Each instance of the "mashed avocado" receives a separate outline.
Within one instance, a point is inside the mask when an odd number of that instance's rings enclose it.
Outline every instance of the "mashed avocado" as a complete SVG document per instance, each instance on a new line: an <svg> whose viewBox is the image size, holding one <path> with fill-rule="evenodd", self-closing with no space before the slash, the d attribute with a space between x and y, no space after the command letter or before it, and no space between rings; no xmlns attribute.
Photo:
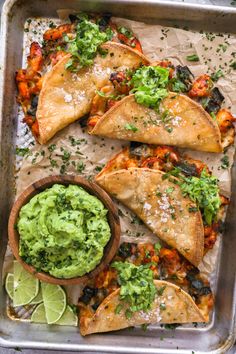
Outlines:
<svg viewBox="0 0 236 354"><path fill-rule="evenodd" d="M57 278L72 278L77 276L81 276L93 270L100 261L103 255L104 248L110 239L111 233L107 218L107 211L100 200L91 195L82 188L76 185L71 185L67 186L56 184L50 188L36 195L24 206L20 210L17 226L20 237L19 253L23 260L27 263L34 266L38 271L44 271Z"/></svg>

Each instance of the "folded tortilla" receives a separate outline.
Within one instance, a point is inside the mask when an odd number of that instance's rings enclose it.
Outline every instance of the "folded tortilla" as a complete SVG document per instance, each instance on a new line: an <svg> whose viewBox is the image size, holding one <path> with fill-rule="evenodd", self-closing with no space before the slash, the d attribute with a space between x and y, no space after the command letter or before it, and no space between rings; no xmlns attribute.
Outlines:
<svg viewBox="0 0 236 354"><path fill-rule="evenodd" d="M141 65L148 65L149 63L145 56L129 47L118 43L108 42L101 46L103 50L107 52L105 56L97 55L92 66L82 68L79 72L73 73L65 68L66 63L70 60L71 55L69 54L62 58L44 77L42 89L40 93L36 115L39 127L39 134L38 141L43 145L60 130L89 112L93 98L98 90L105 85L109 79L110 75L113 71L138 68Z"/></svg>
<svg viewBox="0 0 236 354"><path fill-rule="evenodd" d="M133 326L144 324L150 324L165 323L165 324L176 323L207 322L209 316L204 316L193 300L190 295L177 286L169 282L159 280L155 280L154 282L157 289L157 295L151 309L147 312L140 311L133 313L132 317L128 319L125 315L125 312L129 305L124 305L120 312L116 314L115 310L120 303L119 296L120 288L111 293L99 306L95 313L90 312L86 307L80 309L80 331L83 336L94 333L113 331ZM164 306L165 310L161 310Z"/></svg>
<svg viewBox="0 0 236 354"><path fill-rule="evenodd" d="M96 177L96 182L110 194L116 198L135 213L157 236L171 246L175 248L187 259L194 265L198 266L203 257L204 247L204 229L201 214L195 203L191 201L189 197L184 197L179 186L168 179L163 179L165 173L161 171L144 168L138 168L135 167L111 172L103 172ZM176 179L171 177L173 181Z"/></svg>
<svg viewBox="0 0 236 354"><path fill-rule="evenodd" d="M219 128L217 124L205 110L197 103L185 95L171 92L162 102L160 112L137 103L134 95L130 95L124 98L115 105L102 116L91 132L91 134L104 136L111 138L161 145L169 145L209 152L222 152L221 136Z"/></svg>

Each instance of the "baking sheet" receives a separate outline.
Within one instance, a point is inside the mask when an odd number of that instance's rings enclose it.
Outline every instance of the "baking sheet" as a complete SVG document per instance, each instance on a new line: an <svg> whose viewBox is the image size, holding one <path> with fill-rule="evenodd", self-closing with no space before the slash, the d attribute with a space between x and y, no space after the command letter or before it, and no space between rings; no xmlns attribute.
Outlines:
<svg viewBox="0 0 236 354"><path fill-rule="evenodd" d="M59 133L46 145L42 146L34 142L33 138L25 125L21 123L22 117L21 109L19 109L18 137L17 146L31 149L22 160L17 159L16 188L17 196L30 184L38 179L49 175L61 173L76 174L92 179L110 158L128 143L119 141L90 136L82 129L77 121ZM164 27L156 25L148 25L139 22L115 18L114 22L132 29L140 40L145 54L154 61L167 58L175 64L187 65L195 76L205 73L212 73L221 68L225 76L218 81L217 85L225 97L225 106L231 109L231 112L236 113L236 98L233 94L236 88L236 74L229 68L229 64L236 52L236 36L222 35L215 35L208 33L196 33L181 29ZM143 225L139 221L128 209L118 203L121 219L122 241L135 242L157 242L157 237ZM224 154L216 154L188 151L189 155L205 161L213 172L219 179L222 193L229 196L231 184L230 169L225 170L221 168L221 159ZM42 34L51 22L59 24L57 20L32 18L26 21L25 29L23 66L25 65L30 43L34 40L42 41ZM216 268L220 246L220 236L213 250L208 252L199 268L204 274L210 278L212 288L215 289L216 279ZM76 304L80 291L80 286L74 286L67 289L70 301ZM5 272L10 270L12 262L11 252L8 247L4 268ZM201 60L197 63L187 62L186 57L191 54L197 54ZM231 166L233 159L234 147L230 147L227 152ZM72 11L64 10L60 12L60 17L65 17Z"/></svg>

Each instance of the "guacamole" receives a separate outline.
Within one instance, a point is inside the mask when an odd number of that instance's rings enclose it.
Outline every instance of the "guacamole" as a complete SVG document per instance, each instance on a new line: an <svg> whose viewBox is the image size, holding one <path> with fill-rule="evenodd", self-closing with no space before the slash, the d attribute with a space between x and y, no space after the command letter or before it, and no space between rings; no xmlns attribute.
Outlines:
<svg viewBox="0 0 236 354"><path fill-rule="evenodd" d="M20 236L19 249L19 254L26 263L35 267L37 271L44 271L57 278L71 278L84 275L94 269L101 260L104 249L111 236L111 231L107 219L107 210L99 199L91 195L82 188L76 185L65 186L60 184L56 184L33 197L28 203L21 208L17 224L17 228Z"/></svg>

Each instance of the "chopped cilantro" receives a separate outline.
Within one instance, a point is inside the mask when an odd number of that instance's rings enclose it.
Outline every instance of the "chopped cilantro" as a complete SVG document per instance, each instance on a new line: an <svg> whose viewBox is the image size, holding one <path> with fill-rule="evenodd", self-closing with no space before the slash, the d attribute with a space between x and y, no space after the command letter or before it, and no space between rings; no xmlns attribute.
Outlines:
<svg viewBox="0 0 236 354"><path fill-rule="evenodd" d="M16 155L24 157L23 156L29 155L28 154L30 150L28 149L30 148L22 148L16 147L15 151L16 153Z"/></svg>
<svg viewBox="0 0 236 354"><path fill-rule="evenodd" d="M194 54L190 55L189 54L186 58L188 61L193 62L198 62L199 60L199 59L198 55Z"/></svg>
<svg viewBox="0 0 236 354"><path fill-rule="evenodd" d="M163 303L161 303L160 306L160 310L166 310L166 305Z"/></svg>
<svg viewBox="0 0 236 354"><path fill-rule="evenodd" d="M220 68L219 70L212 74L211 77L212 81L216 82L220 79L219 78L224 76L224 74L222 70Z"/></svg>
<svg viewBox="0 0 236 354"><path fill-rule="evenodd" d="M67 51L73 56L68 61L65 66L65 68L76 73L80 68L91 65L98 51L99 46L103 43L109 40L113 34L109 31L105 32L101 32L98 25L88 20L88 18L84 15L83 15L76 27L76 38L69 40L68 36L64 36L64 40L66 41L68 46ZM101 54L104 55L104 53Z"/></svg>
<svg viewBox="0 0 236 354"><path fill-rule="evenodd" d="M141 310L146 312L150 309L153 302L155 298L157 291L153 281L153 272L149 268L149 264L137 266L131 263L127 262L113 262L112 267L116 269L118 273L118 282L121 287L120 290L120 300L125 302L129 304L129 312L125 315L129 319L133 312L139 311Z"/></svg>
<svg viewBox="0 0 236 354"><path fill-rule="evenodd" d="M166 287L167 286L163 286L157 289L157 294L160 296L162 296L164 291Z"/></svg>
<svg viewBox="0 0 236 354"><path fill-rule="evenodd" d="M138 129L135 125L127 123L124 127L126 130L131 130L129 131L137 132L138 130Z"/></svg>
<svg viewBox="0 0 236 354"><path fill-rule="evenodd" d="M118 304L115 309L115 314L119 314L121 311L123 307L121 304Z"/></svg>
<svg viewBox="0 0 236 354"><path fill-rule="evenodd" d="M65 149L63 148L60 149L63 151L62 160L64 161L68 161L70 159L71 155L71 153Z"/></svg>
<svg viewBox="0 0 236 354"><path fill-rule="evenodd" d="M158 242L154 244L154 248L157 253L158 255L162 247L162 245Z"/></svg>
<svg viewBox="0 0 236 354"><path fill-rule="evenodd" d="M168 187L165 192L168 194L172 193L173 192L175 188L173 187Z"/></svg>
<svg viewBox="0 0 236 354"><path fill-rule="evenodd" d="M56 149L56 145L54 144L52 144L48 146L48 150L51 152L52 152Z"/></svg>
<svg viewBox="0 0 236 354"><path fill-rule="evenodd" d="M216 113L212 112L210 114L213 120L216 120L217 119L215 114Z"/></svg>
<svg viewBox="0 0 236 354"><path fill-rule="evenodd" d="M126 318L129 319L132 317L132 311L130 309L126 309L125 314Z"/></svg>
<svg viewBox="0 0 236 354"><path fill-rule="evenodd" d="M189 209L189 212L197 212L198 210L198 208L196 207L189 207L188 211Z"/></svg>
<svg viewBox="0 0 236 354"><path fill-rule="evenodd" d="M135 99L137 103L142 104L150 108L158 109L160 101L168 95L167 87L169 80L169 70L165 68L158 66L150 66L146 67L144 66L138 69L133 75L131 81L133 88L131 92L135 94Z"/></svg>
<svg viewBox="0 0 236 354"><path fill-rule="evenodd" d="M133 36L133 35L132 31L128 30L126 27L122 26L118 27L118 32L122 34L128 38L132 38Z"/></svg>
<svg viewBox="0 0 236 354"><path fill-rule="evenodd" d="M205 222L210 225L214 219L220 207L221 203L219 193L218 181L216 177L209 174L204 169L202 172L200 177L190 176L192 177L181 177L182 181L181 180L180 185L183 195L188 195L192 201L196 202L199 207L202 211Z"/></svg>
<svg viewBox="0 0 236 354"><path fill-rule="evenodd" d="M77 164L77 168L76 166L77 172L83 172L85 168L85 166L83 162L82 161L78 163Z"/></svg>
<svg viewBox="0 0 236 354"><path fill-rule="evenodd" d="M236 70L236 61L232 62L229 66L235 70Z"/></svg>
<svg viewBox="0 0 236 354"><path fill-rule="evenodd" d="M177 78L176 79L175 77L170 80L171 88L171 90L178 93L181 92L186 92L187 90L187 89L186 85L182 81Z"/></svg>
<svg viewBox="0 0 236 354"><path fill-rule="evenodd" d="M229 167L229 159L227 155L224 155L221 159L221 168L224 169L228 169Z"/></svg>

